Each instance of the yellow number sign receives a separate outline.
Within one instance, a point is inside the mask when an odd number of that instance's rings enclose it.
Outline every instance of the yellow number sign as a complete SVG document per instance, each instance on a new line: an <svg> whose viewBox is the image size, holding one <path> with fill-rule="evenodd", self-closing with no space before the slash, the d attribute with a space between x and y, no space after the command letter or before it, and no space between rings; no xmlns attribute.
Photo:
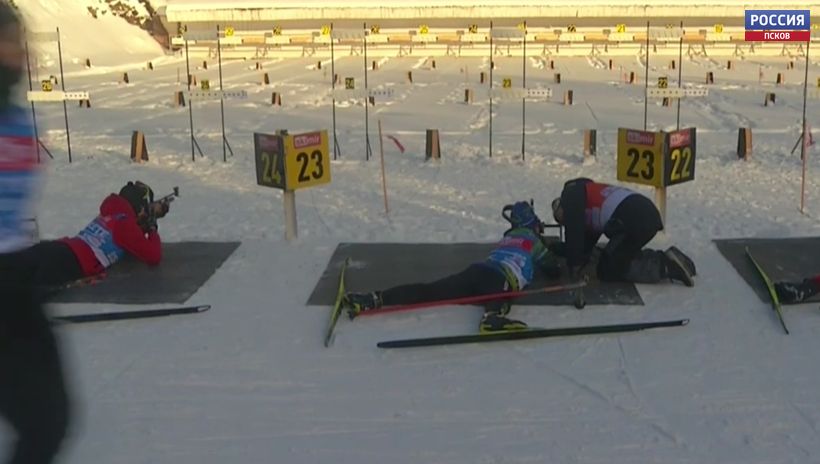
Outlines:
<svg viewBox="0 0 820 464"><path fill-rule="evenodd" d="M331 179L330 162L327 131L317 131L309 133L290 135L285 136L285 161L286 185L288 190L292 190L330 183Z"/></svg>
<svg viewBox="0 0 820 464"><path fill-rule="evenodd" d="M263 186L282 189L286 189L284 172L285 174L283 143L282 136L257 133L254 133L254 147L256 170L257 184Z"/></svg>
<svg viewBox="0 0 820 464"><path fill-rule="evenodd" d="M667 133L666 137L664 185L668 186L694 180L695 174L696 134L695 128L689 128Z"/></svg>
<svg viewBox="0 0 820 464"><path fill-rule="evenodd" d="M328 25L323 25L321 28L321 35L324 36L329 36L331 32L331 27Z"/></svg>
<svg viewBox="0 0 820 464"><path fill-rule="evenodd" d="M617 179L623 181L634 183L662 187L664 178L663 163L664 134L660 132L652 132L620 128L618 132L617 157Z"/></svg>
<svg viewBox="0 0 820 464"><path fill-rule="evenodd" d="M504 78L502 82L502 87L505 88L510 88L512 87L512 83L511 78Z"/></svg>
<svg viewBox="0 0 820 464"><path fill-rule="evenodd" d="M472 34L476 34L478 31L478 25L476 24L470 24L468 28L468 32Z"/></svg>
<svg viewBox="0 0 820 464"><path fill-rule="evenodd" d="M201 89L201 90L206 91L210 89L209 79L204 79L200 81Z"/></svg>
<svg viewBox="0 0 820 464"><path fill-rule="evenodd" d="M820 77L818 77L817 80L817 88L820 88Z"/></svg>
<svg viewBox="0 0 820 464"><path fill-rule="evenodd" d="M422 34L428 34L429 30L428 26L424 24L423 24L419 26L419 33Z"/></svg>
<svg viewBox="0 0 820 464"><path fill-rule="evenodd" d="M527 32L527 28L525 23L523 22L519 23L518 22L517 28L523 32L525 33Z"/></svg>
<svg viewBox="0 0 820 464"><path fill-rule="evenodd" d="M659 77L658 78L658 88L664 89L668 88L668 78L665 76L661 76Z"/></svg>
<svg viewBox="0 0 820 464"><path fill-rule="evenodd" d="M282 34L282 30L280 26L274 26L273 29L273 35L276 36L281 36Z"/></svg>
<svg viewBox="0 0 820 464"><path fill-rule="evenodd" d="M53 89L53 84L51 80L43 80L42 79L41 84L42 91L47 92L51 92Z"/></svg>
<svg viewBox="0 0 820 464"><path fill-rule="evenodd" d="M619 33L625 33L626 31L626 25L624 24L617 24L616 27L616 32Z"/></svg>
<svg viewBox="0 0 820 464"><path fill-rule="evenodd" d="M234 36L234 28L229 26L230 27L226 27L225 31L225 35L226 37L230 37Z"/></svg>
<svg viewBox="0 0 820 464"><path fill-rule="evenodd" d="M573 24L569 24L567 28L567 32L574 33L577 31L576 26Z"/></svg>
<svg viewBox="0 0 820 464"><path fill-rule="evenodd" d="M370 29L371 34L379 34L380 32L380 26L378 25L372 25Z"/></svg>
<svg viewBox="0 0 820 464"><path fill-rule="evenodd" d="M719 34L723 33L724 28L723 24L715 24L714 27L714 31Z"/></svg>
<svg viewBox="0 0 820 464"><path fill-rule="evenodd" d="M350 90L355 89L355 79L352 77L346 77L345 80L345 89L346 89Z"/></svg>

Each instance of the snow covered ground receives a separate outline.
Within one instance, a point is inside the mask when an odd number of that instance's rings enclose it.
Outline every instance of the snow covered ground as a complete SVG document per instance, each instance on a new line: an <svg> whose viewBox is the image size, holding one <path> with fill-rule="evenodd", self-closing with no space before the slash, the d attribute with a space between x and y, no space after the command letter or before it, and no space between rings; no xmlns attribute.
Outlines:
<svg viewBox="0 0 820 464"><path fill-rule="evenodd" d="M331 130L330 66L317 70L311 58L262 61L272 85L262 86L253 62L224 63L225 89L249 91L247 100L226 102L227 134L236 156L222 163L218 102L195 104L195 126L205 158L190 159L187 109L170 105L186 62L148 47L100 55L111 63L87 70L80 61L66 63L67 89L91 91L92 109L69 107L74 163L68 164L61 106L37 105L41 133L56 159L50 162L40 217L41 234L49 238L75 233L93 217L101 199L130 179L142 179L160 193L180 185L181 197L159 227L164 240L242 240L242 246L190 302L214 305L204 315L61 328L76 405L74 426L62 460L67 463L460 463L800 463L820 461L820 398L816 354L820 348L820 314L814 304L784 310L792 335L784 336L772 314L710 243L713 238L806 236L820 233L817 147L810 153L806 215L799 214L800 156L789 154L799 132L803 62L787 70L787 58L736 61L734 70L707 58L684 59L684 81L699 86L708 70L716 75L709 99L684 102L681 123L699 129L696 181L670 188L667 233L651 242L655 248L676 244L695 258L699 273L694 290L677 285L638 286L646 306L517 308L513 314L535 326L557 327L690 317L689 327L642 333L389 352L376 349L377 340L473 332L479 318L479 309L451 308L338 323L336 343L328 350L320 343L329 309L304 305L337 243L347 241L451 242L495 240L505 228L499 209L514 200L534 198L537 211L548 219L548 204L566 180L580 175L615 183L616 128L643 126L643 87L621 83L621 72L644 73L636 57L614 57L618 71L604 70L605 59L557 58L554 72L535 56L527 62L528 85L554 88L553 102L527 105L527 162L520 162L521 103L494 105L494 157L487 156L488 104L480 97L471 105L462 104L464 79L477 87L479 72L489 70L486 58L438 58L435 71L423 66L424 56L385 59L369 77L371 87L394 88L396 99L371 108L371 143L378 156L377 119L408 148L403 155L388 141L384 148L391 215L384 215L378 159L365 162L363 106L340 101L337 113L342 158L332 163L333 184L297 193L300 240L285 243L280 191L255 186L252 132ZM142 166L128 162L132 130L144 131L152 161ZM754 128L754 155L749 163L735 159L738 126ZM676 110L649 103L650 129L674 129ZM424 130L441 129L442 161L424 163ZM597 127L600 153L593 163L582 160L582 131ZM340 76L363 80L362 58L342 56L334 63ZM499 58L495 85L507 76L520 86L521 59ZM93 52L83 41L67 40L63 53L82 59ZM673 87L676 75L665 58L651 63L650 80L667 73ZM112 309L108 306L62 305L51 308L60 314ZM192 69L199 79L219 80L213 59L207 69ZM114 34L139 41L145 35L121 23ZM55 60L40 59L39 78L56 73ZM573 107L559 104L564 89L576 92ZM777 105L762 107L765 91L777 93ZM271 91L282 92L283 107L270 106ZM808 108L815 126L820 124L816 99ZM816 58L808 74L812 85L820 73ZM128 71L131 84L118 84L122 71ZM773 84L777 72L785 74L786 85ZM413 70L415 84L404 84L408 70ZM562 84L553 84L553 72L562 73ZM80 31L65 25L67 37ZM757 84L761 65L765 83ZM156 69L143 69L150 58Z"/></svg>

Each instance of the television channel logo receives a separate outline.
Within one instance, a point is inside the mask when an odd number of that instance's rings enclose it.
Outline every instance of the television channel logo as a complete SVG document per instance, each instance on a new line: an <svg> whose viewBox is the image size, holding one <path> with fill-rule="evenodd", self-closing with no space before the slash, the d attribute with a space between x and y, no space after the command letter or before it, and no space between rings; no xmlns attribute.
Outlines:
<svg viewBox="0 0 820 464"><path fill-rule="evenodd" d="M810 10L745 10L745 41L774 42L805 42L810 40L811 33Z"/></svg>

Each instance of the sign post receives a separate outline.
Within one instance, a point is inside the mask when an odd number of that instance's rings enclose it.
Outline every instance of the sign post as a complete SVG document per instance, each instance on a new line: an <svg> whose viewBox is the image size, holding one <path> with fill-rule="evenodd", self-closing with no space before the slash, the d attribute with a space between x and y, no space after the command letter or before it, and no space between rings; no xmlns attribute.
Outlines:
<svg viewBox="0 0 820 464"><path fill-rule="evenodd" d="M285 219L285 238L290 242L298 237L296 213L295 190L330 183L331 178L329 148L327 131L323 130L307 133L291 135L284 131L278 131L275 135L258 133L254 133L254 147L257 185L259 185L283 190L283 203Z"/></svg>
<svg viewBox="0 0 820 464"><path fill-rule="evenodd" d="M687 128L667 133L663 131L653 132L620 128L618 133L617 160L617 179L626 182L652 186L656 188L656 204L659 210L663 224L666 225L666 187L694 180L695 174L696 139L696 128Z"/></svg>

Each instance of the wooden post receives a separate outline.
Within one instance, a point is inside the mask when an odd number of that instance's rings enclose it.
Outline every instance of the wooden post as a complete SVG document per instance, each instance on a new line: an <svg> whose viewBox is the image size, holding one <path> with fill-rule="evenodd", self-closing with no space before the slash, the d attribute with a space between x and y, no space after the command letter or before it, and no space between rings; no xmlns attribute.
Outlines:
<svg viewBox="0 0 820 464"><path fill-rule="evenodd" d="M555 73L554 76L554 83L559 84L561 83L561 74L559 73Z"/></svg>
<svg viewBox="0 0 820 464"><path fill-rule="evenodd" d="M473 90L468 88L466 89L465 90L465 95L464 102L468 104L472 103L473 101Z"/></svg>
<svg viewBox="0 0 820 464"><path fill-rule="evenodd" d="M372 70L374 70L374 71L378 69L378 62L375 60L373 60L372 63Z"/></svg>
<svg viewBox="0 0 820 464"><path fill-rule="evenodd" d="M661 221L664 226L666 225L666 214L667 208L666 204L667 202L666 187L665 186L661 187L655 187L655 202L661 217Z"/></svg>
<svg viewBox="0 0 820 464"><path fill-rule="evenodd" d="M295 197L295 190L283 190L283 202L285 221L285 239L290 242L294 240L298 237L297 216ZM275 134L283 137L287 135L287 130L276 130Z"/></svg>
<svg viewBox="0 0 820 464"><path fill-rule="evenodd" d="M751 128L739 128L738 132L737 153L738 158L748 161L750 159L752 152L752 132Z"/></svg>
<svg viewBox="0 0 820 464"><path fill-rule="evenodd" d="M671 99L668 97L663 97L662 102L662 106L665 107L670 107L671 105Z"/></svg>
<svg viewBox="0 0 820 464"><path fill-rule="evenodd" d="M91 108L90 99L83 99L79 100L79 107L82 107Z"/></svg>
<svg viewBox="0 0 820 464"><path fill-rule="evenodd" d="M174 101L173 103L175 107L185 107L186 105L183 91L176 91L174 95Z"/></svg>
<svg viewBox="0 0 820 464"><path fill-rule="evenodd" d="M486 79L486 73L482 71L481 73L480 71L480 83L483 84L485 83Z"/></svg>
<svg viewBox="0 0 820 464"><path fill-rule="evenodd" d="M764 101L764 106L768 106L768 103L771 102L774 106L776 98L775 93L768 92L765 94Z"/></svg>
<svg viewBox="0 0 820 464"><path fill-rule="evenodd" d="M297 222L297 216L295 200L295 190L284 190L283 193L284 211L286 224L285 237L287 241L292 241L298 237Z"/></svg>
<svg viewBox="0 0 820 464"><path fill-rule="evenodd" d="M706 73L706 84L713 84L714 82L714 76L712 71Z"/></svg>
<svg viewBox="0 0 820 464"><path fill-rule="evenodd" d="M733 69L733 64L731 60L728 60L727 63L727 69L729 70Z"/></svg>
<svg viewBox="0 0 820 464"><path fill-rule="evenodd" d="M597 133L596 129L589 129L584 131L584 153L585 157L593 157L597 155Z"/></svg>
<svg viewBox="0 0 820 464"><path fill-rule="evenodd" d="M432 60L431 63L431 65L432 69L436 69L436 60Z"/></svg>
<svg viewBox="0 0 820 464"><path fill-rule="evenodd" d="M320 70L322 69L322 62L321 60L317 62L317 69Z"/></svg>
<svg viewBox="0 0 820 464"><path fill-rule="evenodd" d="M671 60L669 68L673 70L676 69L676 62L675 60Z"/></svg>
<svg viewBox="0 0 820 464"><path fill-rule="evenodd" d="M555 67L555 65L554 60L550 60L549 64L550 68L550 69L554 69Z"/></svg>
<svg viewBox="0 0 820 464"><path fill-rule="evenodd" d="M153 63L149 61L147 65L148 70L154 70L154 68Z"/></svg>
<svg viewBox="0 0 820 464"><path fill-rule="evenodd" d="M413 83L413 78L412 71L408 71L407 74L407 79L409 83Z"/></svg>
<svg viewBox="0 0 820 464"><path fill-rule="evenodd" d="M780 85L785 83L784 80L783 74L781 73L777 73L776 80L776 85Z"/></svg>
<svg viewBox="0 0 820 464"><path fill-rule="evenodd" d="M206 70L208 69L208 65L207 61L204 60L202 64L202 68Z"/></svg>
<svg viewBox="0 0 820 464"><path fill-rule="evenodd" d="M277 92L273 92L272 95L272 105L279 106L281 106L281 94Z"/></svg>
<svg viewBox="0 0 820 464"><path fill-rule="evenodd" d="M88 58L85 60L85 64L86 68L90 68L92 67L90 58Z"/></svg>
<svg viewBox="0 0 820 464"><path fill-rule="evenodd" d="M261 63L257 61L255 64L255 69L257 70L261 70L262 68L262 67Z"/></svg>
<svg viewBox="0 0 820 464"><path fill-rule="evenodd" d="M614 60L610 59L608 61L608 69L611 70L613 69L613 61Z"/></svg>
<svg viewBox="0 0 820 464"><path fill-rule="evenodd" d="M268 73L264 73L263 75L262 82L263 85L269 85L270 83L270 81Z"/></svg>
<svg viewBox="0 0 820 464"><path fill-rule="evenodd" d="M634 71L630 71L629 76L628 82L631 84L637 83L636 82L636 75Z"/></svg>
<svg viewBox="0 0 820 464"><path fill-rule="evenodd" d="M566 90L564 94L564 97L563 104L568 106L573 104L573 91L571 90Z"/></svg>
<svg viewBox="0 0 820 464"><path fill-rule="evenodd" d="M388 197L386 183L386 175L384 158L383 141L383 137L381 120L379 118L378 122L379 140L379 144L381 163L382 180L383 188L383 193L385 212L386 215L389 215Z"/></svg>
<svg viewBox="0 0 820 464"><path fill-rule="evenodd" d="M127 72L124 72L122 77L122 81L120 82L127 84L130 82L129 77Z"/></svg>
<svg viewBox="0 0 820 464"><path fill-rule="evenodd" d="M426 149L425 151L426 155L425 160L433 159L440 160L440 148L439 131L436 129L427 129L426 132Z"/></svg>
<svg viewBox="0 0 820 464"><path fill-rule="evenodd" d="M144 134L140 131L133 131L132 135L131 144L131 152L130 156L132 161L137 162L148 162L148 154L147 147L145 141Z"/></svg>

